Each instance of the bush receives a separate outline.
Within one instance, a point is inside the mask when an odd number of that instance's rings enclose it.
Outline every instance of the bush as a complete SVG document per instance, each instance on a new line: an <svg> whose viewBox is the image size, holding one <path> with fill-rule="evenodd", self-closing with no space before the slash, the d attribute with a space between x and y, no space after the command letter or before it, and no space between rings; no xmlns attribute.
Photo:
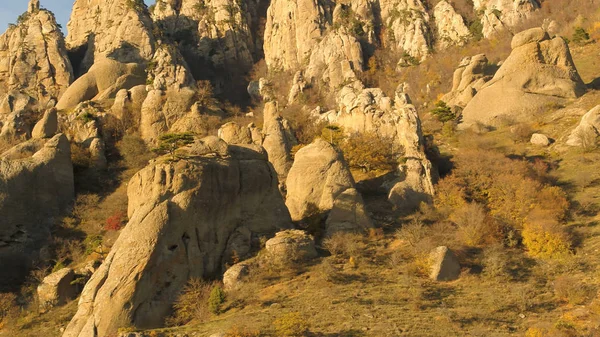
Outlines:
<svg viewBox="0 0 600 337"><path fill-rule="evenodd" d="M260 337L261 335L260 331L255 330L251 330L247 328L242 328L235 326L231 328L225 333L225 337Z"/></svg>
<svg viewBox="0 0 600 337"><path fill-rule="evenodd" d="M508 261L509 257L504 247L500 244L496 244L485 248L484 247L482 264L485 275L492 277L498 277L503 276L507 273Z"/></svg>
<svg viewBox="0 0 600 337"><path fill-rule="evenodd" d="M108 231L117 231L121 229L126 221L126 213L122 211L118 211L108 218L107 219L105 224L104 229Z"/></svg>
<svg viewBox="0 0 600 337"><path fill-rule="evenodd" d="M411 247L416 247L419 242L427 236L428 232L428 228L418 219L414 219L409 223L404 225L399 229L395 233L397 239L405 242Z"/></svg>
<svg viewBox="0 0 600 337"><path fill-rule="evenodd" d="M347 161L350 167L362 169L366 171L377 170L383 170L385 171L394 170L398 162L395 153L399 153L401 149L394 149L393 139L378 136L374 133L355 133L340 144L340 148L344 154L344 157Z"/></svg>
<svg viewBox="0 0 600 337"><path fill-rule="evenodd" d="M209 296L208 301L208 308L211 313L218 315L222 312L222 305L224 304L226 296L224 291L221 286L215 285L212 289Z"/></svg>
<svg viewBox="0 0 600 337"><path fill-rule="evenodd" d="M201 322L210 318L210 314L208 306L208 301L211 291L212 285L200 279L192 278L186 285L176 301L174 305L174 311L172 316L167 319L167 325L173 326L186 324L193 320Z"/></svg>
<svg viewBox="0 0 600 337"><path fill-rule="evenodd" d="M566 302L572 305L581 305L587 302L590 296L590 292L586 286L582 284L582 280L570 275L564 275L557 278L554 282L554 291L555 295L558 299Z"/></svg>
<svg viewBox="0 0 600 337"><path fill-rule="evenodd" d="M443 101L439 101L435 103L436 107L434 109L430 111L431 114L437 118L439 122L445 123L456 119L456 114L453 112L451 107L447 106L447 104Z"/></svg>
<svg viewBox="0 0 600 337"><path fill-rule="evenodd" d="M0 293L0 332L6 324L8 319L17 312L16 299L16 295L12 293Z"/></svg>
<svg viewBox="0 0 600 337"><path fill-rule="evenodd" d="M153 151L161 155L168 154L171 156L171 160L175 161L176 157L176 153L178 149L186 145L190 144L194 142L194 137L192 133L187 132L185 133L169 133L161 135L159 139L159 144L157 148L153 149Z"/></svg>
<svg viewBox="0 0 600 337"><path fill-rule="evenodd" d="M523 243L532 257L546 259L557 259L566 257L570 253L571 243L570 237L559 223L553 218L542 213L541 215L537 214L529 217L523 228L522 235L523 239Z"/></svg>
<svg viewBox="0 0 600 337"><path fill-rule="evenodd" d="M343 256L349 258L353 257L360 252L362 244L362 236L359 234L343 232L337 232L330 237L323 240L323 247L329 251L333 255L338 255Z"/></svg>
<svg viewBox="0 0 600 337"><path fill-rule="evenodd" d="M589 34L584 28L580 27L576 27L573 35L571 40L575 43L579 45L583 45L590 41L590 36Z"/></svg>
<svg viewBox="0 0 600 337"><path fill-rule="evenodd" d="M462 242L469 246L478 246L497 238L499 233L498 227L493 218L489 217L485 209L481 204L475 203L469 203L457 209L452 213L451 218L458 227L457 235Z"/></svg>
<svg viewBox="0 0 600 337"><path fill-rule="evenodd" d="M117 148L119 152L122 157L127 168L135 169L139 169L144 167L149 163L147 162L155 156L148 150L148 149L145 143L139 136L135 135L125 135L117 144Z"/></svg>
<svg viewBox="0 0 600 337"><path fill-rule="evenodd" d="M305 319L297 312L294 312L285 314L276 320L274 321L273 325L277 333L277 336L290 337L300 337L306 335L309 327Z"/></svg>

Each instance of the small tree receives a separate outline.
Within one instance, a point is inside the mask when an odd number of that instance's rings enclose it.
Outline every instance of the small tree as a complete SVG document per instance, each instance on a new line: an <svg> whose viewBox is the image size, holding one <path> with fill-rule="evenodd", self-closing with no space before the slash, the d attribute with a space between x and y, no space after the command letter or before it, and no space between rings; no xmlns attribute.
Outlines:
<svg viewBox="0 0 600 337"><path fill-rule="evenodd" d="M342 135L342 130L339 126L333 125L327 125L322 131L322 135L327 141L328 139L330 144L335 144L339 143L339 142L343 136Z"/></svg>
<svg viewBox="0 0 600 337"><path fill-rule="evenodd" d="M436 109L435 107L432 111L431 109L431 114L435 116L440 122L445 123L452 120L456 119L456 115L448 105L443 101L438 101L436 104Z"/></svg>
<svg viewBox="0 0 600 337"><path fill-rule="evenodd" d="M193 143L194 139L193 134L188 132L184 133L171 133L163 134L159 139L159 146L152 151L161 154L167 154L167 153L171 155L172 160L176 160L176 152L179 148L189 144Z"/></svg>
<svg viewBox="0 0 600 337"><path fill-rule="evenodd" d="M214 314L217 315L221 313L222 311L222 306L225 301L226 296L224 291L219 285L215 285L211 291L208 301L209 311Z"/></svg>
<svg viewBox="0 0 600 337"><path fill-rule="evenodd" d="M583 45L587 43L589 41L590 37L589 33L583 28L581 27L576 27L572 39L573 42L579 45Z"/></svg>

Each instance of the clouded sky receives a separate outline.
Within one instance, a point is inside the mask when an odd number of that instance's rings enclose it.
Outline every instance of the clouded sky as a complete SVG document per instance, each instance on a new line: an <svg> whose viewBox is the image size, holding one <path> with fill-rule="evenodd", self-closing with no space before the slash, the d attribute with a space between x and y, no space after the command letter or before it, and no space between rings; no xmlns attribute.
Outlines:
<svg viewBox="0 0 600 337"><path fill-rule="evenodd" d="M8 24L16 22L18 16L27 10L28 0L0 0L0 33L2 33L8 28ZM75 0L40 0L41 7L48 9L54 13L57 18L58 23L63 26L63 30L66 34L67 22L68 22L72 6ZM154 0L143 0L148 4L154 3Z"/></svg>

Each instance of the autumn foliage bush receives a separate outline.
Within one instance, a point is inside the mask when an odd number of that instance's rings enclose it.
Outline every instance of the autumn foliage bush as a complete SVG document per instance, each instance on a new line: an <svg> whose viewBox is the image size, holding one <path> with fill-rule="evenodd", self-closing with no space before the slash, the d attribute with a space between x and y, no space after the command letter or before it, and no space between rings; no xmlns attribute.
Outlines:
<svg viewBox="0 0 600 337"><path fill-rule="evenodd" d="M394 149L393 140L383 137L381 137L374 133L357 133L351 135L340 143L340 148L344 154L344 157L347 161L350 167L363 169L367 171L374 170L393 170L398 163L395 153L399 149Z"/></svg>
<svg viewBox="0 0 600 337"><path fill-rule="evenodd" d="M113 215L106 219L106 223L105 224L104 229L108 231L117 231L121 229L126 221L127 216L125 212L121 211L116 211Z"/></svg>

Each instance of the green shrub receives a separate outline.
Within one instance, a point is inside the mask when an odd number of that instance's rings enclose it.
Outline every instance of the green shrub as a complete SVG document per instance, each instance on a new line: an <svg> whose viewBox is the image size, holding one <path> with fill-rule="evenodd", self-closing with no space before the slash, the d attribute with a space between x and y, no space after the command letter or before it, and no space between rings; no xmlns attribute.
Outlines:
<svg viewBox="0 0 600 337"><path fill-rule="evenodd" d="M224 291L219 285L215 285L212 289L210 293L210 295L208 299L208 308L210 312L216 315L220 314L222 311L222 306L225 301L226 297L226 295Z"/></svg>
<svg viewBox="0 0 600 337"><path fill-rule="evenodd" d="M171 160L176 160L176 153L178 149L186 145L190 144L194 142L194 138L193 134L188 132L184 133L169 133L161 135L159 139L159 144L157 148L153 149L153 151L161 155L168 154L171 156Z"/></svg>
<svg viewBox="0 0 600 337"><path fill-rule="evenodd" d="M590 36L589 34L584 28L580 27L576 27L573 35L571 41L579 45L583 45L590 41Z"/></svg>
<svg viewBox="0 0 600 337"><path fill-rule="evenodd" d="M443 101L440 101L436 102L436 106L437 107L430 111L432 115L434 115L438 120L439 121L443 123L454 120L456 119L456 115L448 105Z"/></svg>
<svg viewBox="0 0 600 337"><path fill-rule="evenodd" d="M277 333L277 336L290 337L300 337L306 335L309 327L305 319L297 312L291 312L293 313L288 313L275 320L273 324Z"/></svg>

